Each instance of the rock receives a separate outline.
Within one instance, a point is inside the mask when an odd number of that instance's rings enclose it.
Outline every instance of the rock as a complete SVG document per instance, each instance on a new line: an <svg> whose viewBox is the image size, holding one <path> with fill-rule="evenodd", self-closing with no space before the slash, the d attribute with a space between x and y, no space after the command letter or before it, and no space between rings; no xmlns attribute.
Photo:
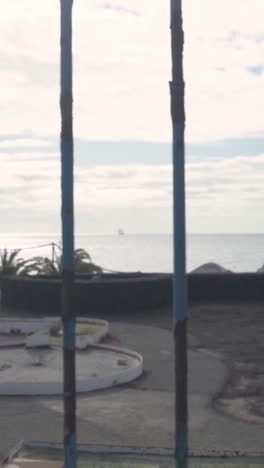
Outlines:
<svg viewBox="0 0 264 468"><path fill-rule="evenodd" d="M29 348L48 347L50 346L50 337L49 333L46 332L48 331L41 331L28 336L27 335L26 342L26 347Z"/></svg>
<svg viewBox="0 0 264 468"><path fill-rule="evenodd" d="M263 266L259 268L256 272L257 273L259 273L264 274L264 265L261 265Z"/></svg>
<svg viewBox="0 0 264 468"><path fill-rule="evenodd" d="M208 262L210 263L206 263L193 270L191 273L196 274L216 274L223 273L221 274L228 273L232 273L231 271L226 269L220 265L212 262Z"/></svg>

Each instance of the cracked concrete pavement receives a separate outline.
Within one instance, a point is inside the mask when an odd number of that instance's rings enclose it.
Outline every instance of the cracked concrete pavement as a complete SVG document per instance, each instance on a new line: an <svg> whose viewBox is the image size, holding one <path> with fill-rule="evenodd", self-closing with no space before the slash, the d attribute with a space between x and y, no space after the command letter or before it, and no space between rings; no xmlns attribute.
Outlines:
<svg viewBox="0 0 264 468"><path fill-rule="evenodd" d="M174 426L174 359L171 332L165 328L113 321L111 328L112 335L118 338L122 345L135 349L143 355L145 372L141 378L128 385L105 391L78 396L78 438L81 443L86 443L168 447L173 446ZM189 405L190 427L190 448L229 450L261 450L263 445L263 425L248 422L229 416L215 408L214 399L221 393L229 378L229 369L224 356L202 346L198 339L193 334L189 336ZM23 398L0 398L1 427L0 442L0 452L5 452L21 439L36 441L44 441L61 442L63 430L62 403L60 399Z"/></svg>

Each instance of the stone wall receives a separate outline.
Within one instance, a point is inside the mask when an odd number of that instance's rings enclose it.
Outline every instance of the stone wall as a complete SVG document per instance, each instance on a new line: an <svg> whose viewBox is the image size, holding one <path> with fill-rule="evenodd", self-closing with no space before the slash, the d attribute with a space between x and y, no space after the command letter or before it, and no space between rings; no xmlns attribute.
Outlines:
<svg viewBox="0 0 264 468"><path fill-rule="evenodd" d="M74 302L77 314L87 314L92 316L96 313L102 313L107 317L111 313L158 308L171 305L171 275L161 274L123 274L116 277L113 275L104 275L100 278L76 278L74 289ZM54 278L39 278L5 277L2 281L2 306L43 313L46 315L54 314L59 315L61 306L61 280Z"/></svg>
<svg viewBox="0 0 264 468"><path fill-rule="evenodd" d="M92 316L96 313L103 314L106 318L113 313L125 313L130 311L155 309L170 306L172 302L172 275L166 274L138 274L106 275L93 279L86 277L76 278L74 290L74 302L76 309L76 314L83 314ZM264 274L247 273L227 274L188 274L189 296L190 302L213 301L264 301ZM49 277L39 278L5 277L2 281L2 302L3 306L43 313L47 315L54 314L59 315L61 308L61 280Z"/></svg>

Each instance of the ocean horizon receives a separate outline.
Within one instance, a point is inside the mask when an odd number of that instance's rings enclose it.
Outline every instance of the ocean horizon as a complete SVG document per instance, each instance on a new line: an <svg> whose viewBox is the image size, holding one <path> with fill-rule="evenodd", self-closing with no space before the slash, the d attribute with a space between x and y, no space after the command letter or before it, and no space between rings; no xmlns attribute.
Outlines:
<svg viewBox="0 0 264 468"><path fill-rule="evenodd" d="M120 271L165 272L172 272L173 266L172 256L173 252L172 234L130 234L120 235L102 234L98 235L81 233L75 236L75 248L85 248L90 254L94 262L109 270ZM188 272L207 262L215 262L234 272L254 272L264 264L264 234L187 234L187 268ZM21 249L20 257L29 258L40 255L51 257L52 243L61 244L60 234L18 233L5 233L0 235L0 249Z"/></svg>

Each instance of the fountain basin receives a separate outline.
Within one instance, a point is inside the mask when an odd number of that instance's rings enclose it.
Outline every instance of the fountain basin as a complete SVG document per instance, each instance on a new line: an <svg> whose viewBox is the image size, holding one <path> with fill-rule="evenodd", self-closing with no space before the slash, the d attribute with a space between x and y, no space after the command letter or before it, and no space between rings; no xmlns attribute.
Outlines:
<svg viewBox="0 0 264 468"><path fill-rule="evenodd" d="M57 348L47 348L48 356L43 359L44 365L35 365L24 347L13 347L11 348L1 348L0 375L0 395L10 396L35 395L62 395L63 391L63 359L61 349ZM121 348L103 345L95 345L83 350L76 351L76 388L77 392L87 392L110 387L130 382L140 376L143 370L143 359L141 355L133 351Z"/></svg>
<svg viewBox="0 0 264 468"><path fill-rule="evenodd" d="M10 396L15 395L63 395L63 336L60 318L47 317L42 319L0 319L0 346L1 350L0 363L0 395ZM102 389L129 382L140 376L143 370L143 359L141 355L133 351L118 347L103 345L98 344L109 332L109 323L103 320L81 318L77 318L76 323L76 392L87 392Z"/></svg>

